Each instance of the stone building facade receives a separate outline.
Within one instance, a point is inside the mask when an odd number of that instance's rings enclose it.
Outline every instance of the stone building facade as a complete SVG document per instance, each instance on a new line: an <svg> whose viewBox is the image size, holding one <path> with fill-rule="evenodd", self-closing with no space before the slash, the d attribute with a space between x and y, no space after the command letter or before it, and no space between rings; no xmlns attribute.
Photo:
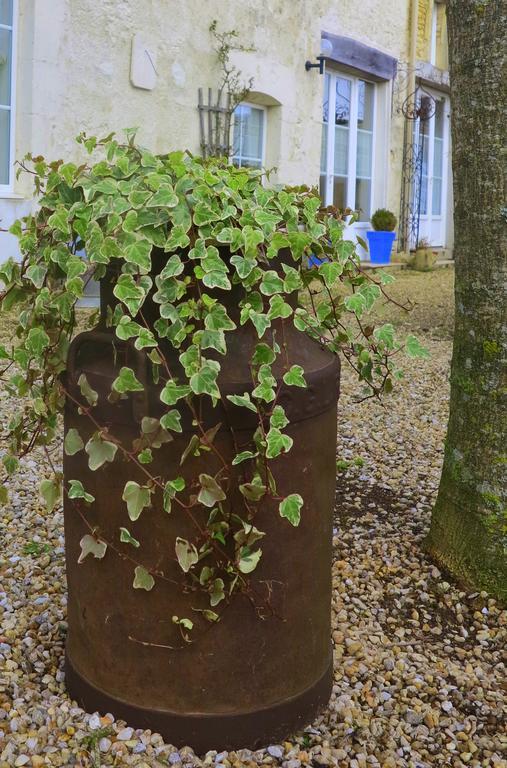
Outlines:
<svg viewBox="0 0 507 768"><path fill-rule="evenodd" d="M210 25L216 18L219 31L235 30L243 50L232 52L233 62L252 85L245 104L237 109L233 131L235 161L275 168L269 182L319 184L324 201L361 209L360 220L351 230L350 235L365 234L371 213L378 207L388 207L399 216L401 189L416 189L403 169L409 144L425 141L420 183L420 233L437 248L452 248L448 75L444 2L429 0L317 0L219 0L77 0L0 0L0 225L4 228L32 207L30 177L16 178L14 162L28 151L51 158L80 159L80 150L73 138L83 130L94 136L139 125L138 140L159 153L182 147L199 154L201 147L197 89L216 88L221 76ZM402 108L406 99L434 98L434 114L427 122L407 121ZM0 260L16 253L16 242L4 231L0 235ZM325 51L325 72L321 75L317 67L305 70L305 61L315 62L321 50Z"/></svg>

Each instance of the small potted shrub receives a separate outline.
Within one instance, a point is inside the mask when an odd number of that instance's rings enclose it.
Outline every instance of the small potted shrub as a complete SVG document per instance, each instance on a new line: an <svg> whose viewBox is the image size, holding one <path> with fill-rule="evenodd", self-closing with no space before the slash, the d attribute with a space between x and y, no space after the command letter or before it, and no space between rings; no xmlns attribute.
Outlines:
<svg viewBox="0 0 507 768"><path fill-rule="evenodd" d="M386 209L377 209L371 218L371 223L374 231L368 231L367 236L369 247L370 259L373 264L389 264L392 246L396 236L394 231L397 223L396 216L390 211Z"/></svg>

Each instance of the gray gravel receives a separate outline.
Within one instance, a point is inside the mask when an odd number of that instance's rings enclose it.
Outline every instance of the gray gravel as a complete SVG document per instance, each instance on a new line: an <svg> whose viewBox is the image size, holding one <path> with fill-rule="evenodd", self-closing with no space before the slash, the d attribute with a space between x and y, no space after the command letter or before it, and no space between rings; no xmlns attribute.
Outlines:
<svg viewBox="0 0 507 768"><path fill-rule="evenodd" d="M446 419L450 340L427 331L425 341L431 347L432 360L408 364L406 379L384 408L370 401L357 408L346 394L340 400L333 609L335 681L330 705L317 721L286 743L269 745L265 751L211 752L198 759L190 748L176 750L159 736L75 707L65 693L63 668L66 608L62 513L46 518L37 497L37 484L47 468L41 453L22 461L22 471L10 483L12 502L0 510L0 768L54 766L135 766L142 768L197 765L252 768L259 764L298 768L302 765L398 768L507 766L505 643L507 634L507 616L486 593L465 593L427 559L421 548L439 478ZM4 425L12 405L4 392L0 393L0 414ZM345 371L343 391L352 391L352 375ZM414 285L426 276L414 276Z"/></svg>

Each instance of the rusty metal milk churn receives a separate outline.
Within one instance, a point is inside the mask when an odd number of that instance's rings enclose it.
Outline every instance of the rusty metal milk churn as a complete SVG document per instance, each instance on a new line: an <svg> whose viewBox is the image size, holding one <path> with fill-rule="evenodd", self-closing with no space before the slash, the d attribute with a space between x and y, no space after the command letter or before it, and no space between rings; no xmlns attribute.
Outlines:
<svg viewBox="0 0 507 768"><path fill-rule="evenodd" d="M178 510L166 514L157 493L139 521L131 523L121 500L126 481L136 479L132 466L120 456L92 473L83 451L64 458L65 480L78 479L95 498L86 517L116 548L99 561L90 556L78 564L80 541L90 530L70 499L65 499L66 558L69 598L66 679L70 695L88 711L110 712L135 727L160 732L169 744L189 745L201 753L209 749L257 748L281 739L310 723L329 698L332 686L331 613L331 569L332 515L335 485L336 414L339 378L339 360L286 321L282 331L289 359L304 368L308 388L282 387L279 399L290 421L285 431L295 440L290 454L273 461L273 471L282 495L298 491L305 501L299 528L288 524L269 501L260 510L255 524L265 532L262 558L250 578L253 592L269 598L270 610L258 610L243 593L234 593L219 622L211 624L190 643L181 643L172 617L185 615L193 600L177 583L181 572L174 556L175 537L186 530ZM107 308L116 302L108 276L101 281L101 321L95 330L79 334L71 344L66 379L65 429L77 428L85 443L97 428L78 407L83 400L78 384L81 373L100 396L92 416L129 446L138 437L141 418L161 415L160 386L152 381L146 353L118 339L106 322ZM228 352L221 360L220 390L232 394L251 391L250 358L258 339L250 322L228 334ZM151 472L165 472L170 465L190 482L200 472L213 473L213 456L208 453L178 466L192 429L190 415L182 412L183 431L155 452ZM205 427L233 421L235 432L245 444L258 423L255 414L237 407L226 413L203 404ZM130 366L145 388L111 404L107 396L121 366ZM132 588L133 552L165 574L150 591ZM223 456L235 456L229 430L221 426L214 441ZM138 551L121 543L117 532L124 525L143 546ZM239 300L233 291L220 298L233 318ZM143 312L150 323L150 303L148 299ZM272 324L281 333L281 319Z"/></svg>

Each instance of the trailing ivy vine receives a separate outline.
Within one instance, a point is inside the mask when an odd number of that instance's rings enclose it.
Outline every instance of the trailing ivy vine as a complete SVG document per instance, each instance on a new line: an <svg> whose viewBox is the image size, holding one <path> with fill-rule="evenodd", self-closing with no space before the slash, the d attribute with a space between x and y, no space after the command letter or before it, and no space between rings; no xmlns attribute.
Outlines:
<svg viewBox="0 0 507 768"><path fill-rule="evenodd" d="M78 140L97 161L78 165L28 156L20 166L34 177L38 211L15 223L9 230L19 238L22 262L8 261L0 269L2 312L15 314L12 342L0 348L7 390L22 403L8 425L10 450L2 459L7 476L15 472L20 457L42 445L50 460L59 415L69 398L94 428L88 440L74 427L65 434L64 449L69 456L82 452L91 471L100 471L121 459L132 465L132 479L126 482L119 503L125 506L125 523L112 541L88 521L95 499L79 479L64 479L58 470L41 483L40 491L49 514L65 493L88 530L82 539L80 560L118 556L132 563L132 588L149 591L169 577L143 558L142 543L129 532L129 522L141 519L158 494L162 514L182 514L192 525L193 537L177 536L170 546L181 569L181 588L190 593L188 616L172 618L187 643L194 623L192 595L197 591L207 594L208 606L198 611L203 620L215 622L235 591L245 592L259 608L249 577L261 560L264 532L256 527L258 507L270 499L290 526L298 526L305 502L298 492L280 496L270 463L291 451L293 440L287 432L288 417L278 398L282 387L306 388L305 370L288 359L282 338L272 328L291 324L333 353L343 355L356 371L362 399L390 392L395 379L401 375L393 359L403 348L410 357L426 354L413 336L400 343L391 324L375 327L364 319L377 299L388 299L385 287L392 277L363 272L353 243L343 239L344 223L337 210L323 208L316 191L306 188L269 188L258 170L236 167L217 159L205 161L180 151L158 156L137 145L132 131L124 144L111 135L103 139L81 135ZM103 394L95 391L84 373L78 378L79 396L69 390L65 377L69 346L76 329L76 306L89 279L109 277L113 270L115 303L108 308L107 324L117 337L149 360L151 380L165 409L160 419L144 415L134 444L126 445L96 415ZM242 394L226 395L220 389L221 361L227 353L228 340L238 325L251 324L258 338L250 361L251 387ZM230 462L214 444L221 424L205 425L200 414L203 400L256 415L250 444L238 446ZM194 428L179 461L182 466L204 452L212 453L219 469L209 474L198 471L189 484L170 465L165 476L150 470L156 453L181 430L183 409L190 409ZM121 366L107 396L111 405L146 388L133 367ZM238 315L233 320L221 297L238 290ZM157 318L150 323L142 310L150 303L157 308ZM242 504L231 503L231 493L239 491ZM275 361L283 373L277 379L273 373ZM241 468L239 488L232 482Z"/></svg>

